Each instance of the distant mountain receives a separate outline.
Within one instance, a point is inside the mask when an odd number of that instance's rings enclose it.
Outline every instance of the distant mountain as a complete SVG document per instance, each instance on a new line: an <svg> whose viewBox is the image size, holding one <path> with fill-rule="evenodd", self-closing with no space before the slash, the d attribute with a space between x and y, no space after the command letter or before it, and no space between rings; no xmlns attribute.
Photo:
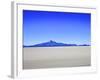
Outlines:
<svg viewBox="0 0 100 80"><path fill-rule="evenodd" d="M83 44L81 45L77 45L80 46L91 46L87 44Z"/></svg>
<svg viewBox="0 0 100 80"><path fill-rule="evenodd" d="M56 42L52 40L50 40L50 41L38 44L27 46L23 46L26 47L54 47L59 46L57 47L62 46L78 46L75 44L68 44Z"/></svg>
<svg viewBox="0 0 100 80"><path fill-rule="evenodd" d="M50 40L50 41L38 44L27 46L23 46L26 47L53 47L66 46L89 46L91 45L84 44L80 45L74 44L68 44L56 42L52 40Z"/></svg>

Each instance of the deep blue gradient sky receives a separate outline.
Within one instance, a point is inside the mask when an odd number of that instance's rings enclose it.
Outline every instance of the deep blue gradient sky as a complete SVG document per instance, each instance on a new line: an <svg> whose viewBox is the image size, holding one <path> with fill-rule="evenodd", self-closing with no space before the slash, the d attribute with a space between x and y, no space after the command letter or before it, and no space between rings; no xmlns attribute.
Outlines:
<svg viewBox="0 0 100 80"><path fill-rule="evenodd" d="M22 44L27 45L32 45L40 43L50 41L48 40L53 40L57 42L59 42L71 44L90 44L91 38L91 14L87 13L79 13L63 12L59 12L43 11L37 11L27 10L23 10L23 29L24 43Z"/></svg>

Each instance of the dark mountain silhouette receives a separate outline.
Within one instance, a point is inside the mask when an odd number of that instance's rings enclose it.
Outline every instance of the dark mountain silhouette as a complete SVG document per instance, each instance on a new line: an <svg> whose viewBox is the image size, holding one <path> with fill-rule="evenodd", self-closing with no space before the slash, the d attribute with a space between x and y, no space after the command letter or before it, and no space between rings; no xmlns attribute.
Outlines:
<svg viewBox="0 0 100 80"><path fill-rule="evenodd" d="M91 46L87 44L83 44L81 45L77 45L80 46Z"/></svg>
<svg viewBox="0 0 100 80"><path fill-rule="evenodd" d="M69 44L61 43L51 40L50 41L38 44L27 46L24 45L24 47L53 47L66 46L89 46L91 45L85 44L80 45L74 44Z"/></svg>
<svg viewBox="0 0 100 80"><path fill-rule="evenodd" d="M63 46L89 46L91 45L84 44L80 45L74 44L69 44L61 43L51 40L50 41L38 44L27 46L23 46L26 47L54 47L58 46L56 47Z"/></svg>

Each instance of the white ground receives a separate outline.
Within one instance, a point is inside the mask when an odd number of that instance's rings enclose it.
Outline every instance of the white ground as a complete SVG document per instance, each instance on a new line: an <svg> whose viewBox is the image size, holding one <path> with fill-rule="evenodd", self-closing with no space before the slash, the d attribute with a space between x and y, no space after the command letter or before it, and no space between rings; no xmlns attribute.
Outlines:
<svg viewBox="0 0 100 80"><path fill-rule="evenodd" d="M86 66L90 66L91 64L91 47L89 46L77 46L75 47L45 47L29 48L23 48L23 68L26 69L32 69L45 68L64 67L75 67Z"/></svg>

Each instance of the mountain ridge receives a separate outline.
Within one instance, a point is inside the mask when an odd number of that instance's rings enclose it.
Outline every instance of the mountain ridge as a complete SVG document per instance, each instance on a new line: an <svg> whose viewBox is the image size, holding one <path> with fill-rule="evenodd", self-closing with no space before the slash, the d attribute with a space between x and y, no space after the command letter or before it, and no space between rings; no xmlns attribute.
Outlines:
<svg viewBox="0 0 100 80"><path fill-rule="evenodd" d="M33 45L25 46L25 45L22 47L55 47L68 46L89 46L91 45L84 44L80 45L74 44L69 44L57 42L56 41L50 40L50 41L37 44Z"/></svg>

